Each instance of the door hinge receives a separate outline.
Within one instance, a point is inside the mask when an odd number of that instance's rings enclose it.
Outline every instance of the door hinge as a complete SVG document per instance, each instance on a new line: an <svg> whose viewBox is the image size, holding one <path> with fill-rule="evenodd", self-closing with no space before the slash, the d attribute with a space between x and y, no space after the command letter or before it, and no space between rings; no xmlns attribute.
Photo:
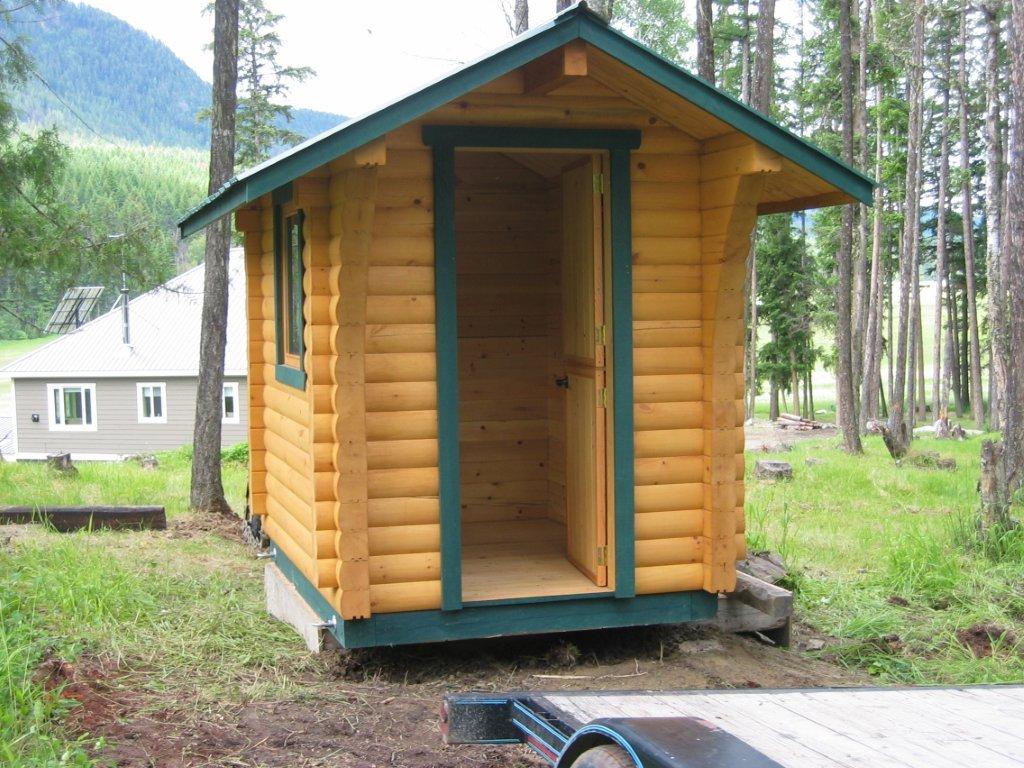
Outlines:
<svg viewBox="0 0 1024 768"><path fill-rule="evenodd" d="M597 194L604 194L604 174L599 172L595 172L593 178L593 182L594 192Z"/></svg>
<svg viewBox="0 0 1024 768"><path fill-rule="evenodd" d="M598 566L607 566L607 546L598 546L596 549L596 561Z"/></svg>
<svg viewBox="0 0 1024 768"><path fill-rule="evenodd" d="M602 387L598 391L597 399L598 401L598 407L607 408L608 406L608 399L607 388Z"/></svg>
<svg viewBox="0 0 1024 768"><path fill-rule="evenodd" d="M602 324L601 325L597 325L595 331L596 343L603 345L607 344L607 329L606 325Z"/></svg>

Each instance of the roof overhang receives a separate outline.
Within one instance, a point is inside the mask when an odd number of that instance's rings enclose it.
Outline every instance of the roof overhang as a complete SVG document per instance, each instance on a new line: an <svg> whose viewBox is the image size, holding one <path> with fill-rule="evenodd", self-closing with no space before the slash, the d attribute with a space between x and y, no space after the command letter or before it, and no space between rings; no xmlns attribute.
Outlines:
<svg viewBox="0 0 1024 768"><path fill-rule="evenodd" d="M231 179L184 217L178 226L182 237L190 236L225 215L326 164L462 96L579 38L739 131L832 186L839 194L832 198L806 201L809 207L840 202L871 203L875 181L753 109L612 28L581 2L545 24L519 37L507 45L420 90L363 117L356 118L307 141Z"/></svg>

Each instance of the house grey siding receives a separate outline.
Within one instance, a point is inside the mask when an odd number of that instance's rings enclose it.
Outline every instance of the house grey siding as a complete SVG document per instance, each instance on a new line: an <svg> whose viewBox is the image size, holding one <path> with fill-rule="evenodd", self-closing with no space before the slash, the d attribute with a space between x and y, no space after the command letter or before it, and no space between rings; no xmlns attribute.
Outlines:
<svg viewBox="0 0 1024 768"><path fill-rule="evenodd" d="M13 383L18 454L48 454L60 452L126 455L157 452L176 448L192 442L197 383L195 378L65 378L15 379ZM88 383L96 386L96 431L50 431L46 385L60 383ZM167 422L163 424L139 423L136 382L166 383L166 404ZM244 378L226 377L225 382L239 382L240 424L222 424L222 443L225 447L248 440L248 399L247 384ZM38 414L38 422L32 422L32 414Z"/></svg>

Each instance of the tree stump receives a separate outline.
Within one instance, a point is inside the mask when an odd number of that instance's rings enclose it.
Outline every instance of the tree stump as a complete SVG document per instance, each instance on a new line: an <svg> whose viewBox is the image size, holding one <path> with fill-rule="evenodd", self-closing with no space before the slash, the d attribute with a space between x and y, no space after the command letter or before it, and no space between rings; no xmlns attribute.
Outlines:
<svg viewBox="0 0 1024 768"><path fill-rule="evenodd" d="M62 474L73 476L78 474L77 468L73 465L70 453L55 454L48 455L46 461L49 468Z"/></svg>
<svg viewBox="0 0 1024 768"><path fill-rule="evenodd" d="M763 460L758 460L755 464L755 476L762 479L779 480L793 480L793 471L790 463L781 461Z"/></svg>
<svg viewBox="0 0 1024 768"><path fill-rule="evenodd" d="M893 459L898 461L906 455L909 448L909 440L908 429L906 423L901 421L894 432L890 425L885 423L879 422L878 427L886 447Z"/></svg>

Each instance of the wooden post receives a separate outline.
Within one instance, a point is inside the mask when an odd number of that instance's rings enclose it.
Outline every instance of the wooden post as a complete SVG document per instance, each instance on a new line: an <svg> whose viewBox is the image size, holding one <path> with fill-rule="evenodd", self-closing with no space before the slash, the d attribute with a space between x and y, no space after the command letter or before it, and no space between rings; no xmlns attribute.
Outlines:
<svg viewBox="0 0 1024 768"><path fill-rule="evenodd" d="M704 466L704 516L702 534L704 589L709 592L733 591L736 584L737 533L741 530L743 496L742 465L736 458L743 450L743 393L742 374L746 263L766 174L782 170L779 156L739 136L706 141L701 159L702 339L703 354Z"/></svg>
<svg viewBox="0 0 1024 768"><path fill-rule="evenodd" d="M365 365L366 318L369 252L371 244L377 184L377 167L369 166L340 171L333 180L332 189L338 189L332 205L330 249L333 328L332 348L335 356L333 365L334 463L337 498L335 509L338 591L335 606L345 620L370 617L368 525L367 449L366 436Z"/></svg>

